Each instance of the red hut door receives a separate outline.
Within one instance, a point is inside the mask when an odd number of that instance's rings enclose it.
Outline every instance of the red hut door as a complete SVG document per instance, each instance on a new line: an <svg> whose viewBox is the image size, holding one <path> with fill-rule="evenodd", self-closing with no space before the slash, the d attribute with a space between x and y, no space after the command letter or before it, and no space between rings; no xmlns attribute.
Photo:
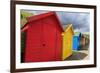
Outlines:
<svg viewBox="0 0 100 73"><path fill-rule="evenodd" d="M50 18L46 18L42 21L43 29L43 34L42 38L43 36L42 43L42 60L45 61L52 61L56 60L56 47L57 49L56 45L57 47L56 42L56 24L53 22L52 17L48 17Z"/></svg>

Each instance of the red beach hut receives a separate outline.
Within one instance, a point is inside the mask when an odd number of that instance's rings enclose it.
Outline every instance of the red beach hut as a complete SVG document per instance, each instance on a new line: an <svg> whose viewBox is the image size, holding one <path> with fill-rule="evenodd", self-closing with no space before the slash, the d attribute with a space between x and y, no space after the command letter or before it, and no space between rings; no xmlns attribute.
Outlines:
<svg viewBox="0 0 100 73"><path fill-rule="evenodd" d="M27 34L25 48L25 62L36 62L51 61L58 61L62 59L62 38L61 33L63 32L63 28L62 28L55 12L47 12L49 13L38 14L40 15L35 15L33 16L28 18L28 21L22 29L21 32L27 31Z"/></svg>

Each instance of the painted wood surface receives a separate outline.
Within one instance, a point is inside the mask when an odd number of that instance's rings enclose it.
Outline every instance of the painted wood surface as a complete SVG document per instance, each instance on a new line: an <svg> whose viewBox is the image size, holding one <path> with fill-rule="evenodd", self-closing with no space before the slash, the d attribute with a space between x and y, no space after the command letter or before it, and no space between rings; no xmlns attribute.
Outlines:
<svg viewBox="0 0 100 73"><path fill-rule="evenodd" d="M65 32L62 33L63 37L63 53L62 60L66 59L67 58L71 55L72 55L72 50L73 46L72 48L73 44L72 46L73 42L73 34L74 34L73 30L72 25L68 25L65 31Z"/></svg>
<svg viewBox="0 0 100 73"><path fill-rule="evenodd" d="M35 62L50 61L57 61L62 60L62 38L61 34L63 31L61 27L60 28L60 24L55 13L53 12L48 12L50 13L41 14L37 16L36 15L34 19L34 16L32 16L27 24L26 28L28 25L27 32L26 42L25 53L25 62ZM23 30L25 28L24 26Z"/></svg>

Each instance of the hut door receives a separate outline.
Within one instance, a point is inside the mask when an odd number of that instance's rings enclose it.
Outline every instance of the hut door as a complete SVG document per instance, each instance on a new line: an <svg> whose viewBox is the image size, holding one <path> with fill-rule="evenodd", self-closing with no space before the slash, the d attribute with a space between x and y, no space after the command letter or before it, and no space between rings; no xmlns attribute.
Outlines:
<svg viewBox="0 0 100 73"><path fill-rule="evenodd" d="M55 59L56 53L55 55L56 51L56 26L53 21L52 18L53 17L49 17L47 18L42 21L43 27L42 26L43 30L43 34L42 45L43 46L42 49L42 57L43 61L54 61Z"/></svg>

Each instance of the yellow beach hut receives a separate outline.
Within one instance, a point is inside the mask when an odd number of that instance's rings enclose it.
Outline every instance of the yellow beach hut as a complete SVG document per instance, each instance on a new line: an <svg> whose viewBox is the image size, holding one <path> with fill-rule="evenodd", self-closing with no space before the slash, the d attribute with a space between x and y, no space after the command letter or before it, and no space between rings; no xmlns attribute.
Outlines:
<svg viewBox="0 0 100 73"><path fill-rule="evenodd" d="M63 56L62 54L62 60L64 60L70 56L71 54L72 56L72 52L73 42L73 37L74 33L73 29L72 24L68 24L66 28L65 27L65 31L62 33L63 39L63 52L62 50L63 54L62 52Z"/></svg>

